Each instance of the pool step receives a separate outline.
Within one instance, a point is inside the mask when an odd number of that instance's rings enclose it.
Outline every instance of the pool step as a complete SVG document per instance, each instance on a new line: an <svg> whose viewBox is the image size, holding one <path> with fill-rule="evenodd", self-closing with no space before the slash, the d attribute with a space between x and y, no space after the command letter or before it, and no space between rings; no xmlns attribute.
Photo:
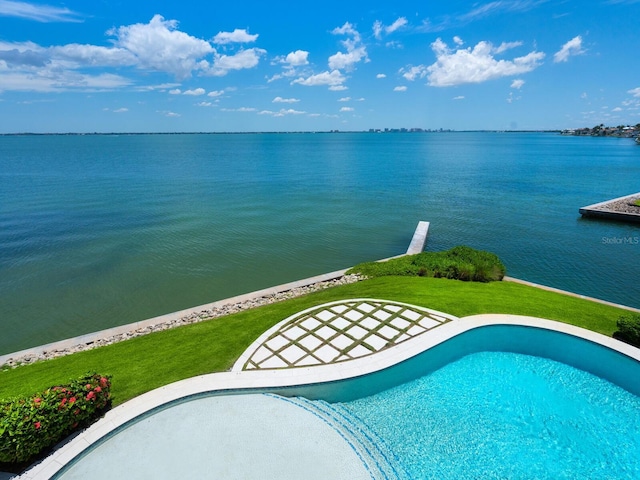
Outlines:
<svg viewBox="0 0 640 480"><path fill-rule="evenodd" d="M395 455L386 445L385 441L367 427L361 420L339 404L335 404L320 400L310 400L297 396L293 401L317 415L328 423L339 432L356 452L371 473L372 479L377 480L408 480L409 477Z"/></svg>

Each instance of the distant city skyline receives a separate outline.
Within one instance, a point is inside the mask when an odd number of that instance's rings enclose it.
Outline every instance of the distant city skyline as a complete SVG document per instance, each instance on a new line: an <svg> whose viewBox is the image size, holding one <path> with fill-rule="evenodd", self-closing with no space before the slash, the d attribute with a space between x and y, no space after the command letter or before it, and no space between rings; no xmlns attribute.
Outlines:
<svg viewBox="0 0 640 480"><path fill-rule="evenodd" d="M590 0L585 2L545 0L496 0L477 3L456 1L430 4L402 0L391 4L374 1L361 5L331 1L306 5L290 2L239 2L222 4L166 1L38 2L0 0L0 133L131 132L362 131L374 129L475 130L557 130L605 125L635 125L640 123L640 64L636 59L640 36L636 23L640 15L640 0Z"/></svg>

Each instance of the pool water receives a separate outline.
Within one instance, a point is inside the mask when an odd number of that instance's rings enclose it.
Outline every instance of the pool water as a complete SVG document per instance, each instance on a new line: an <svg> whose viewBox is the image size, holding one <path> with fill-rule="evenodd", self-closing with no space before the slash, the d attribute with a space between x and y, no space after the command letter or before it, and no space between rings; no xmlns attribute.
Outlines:
<svg viewBox="0 0 640 480"><path fill-rule="evenodd" d="M381 438L412 479L588 479L613 479L640 478L640 398L601 378L559 362L523 354L499 352L481 352L468 355L425 376L371 396L339 404Z"/></svg>

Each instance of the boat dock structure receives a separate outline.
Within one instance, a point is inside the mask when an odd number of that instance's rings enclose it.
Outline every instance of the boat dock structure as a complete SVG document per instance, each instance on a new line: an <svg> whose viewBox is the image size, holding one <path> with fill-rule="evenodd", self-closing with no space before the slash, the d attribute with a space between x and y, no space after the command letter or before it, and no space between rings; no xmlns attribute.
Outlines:
<svg viewBox="0 0 640 480"><path fill-rule="evenodd" d="M609 200L580 208L579 213L584 217L593 217L628 222L640 223L640 207L633 202L640 199L640 192L637 193Z"/></svg>

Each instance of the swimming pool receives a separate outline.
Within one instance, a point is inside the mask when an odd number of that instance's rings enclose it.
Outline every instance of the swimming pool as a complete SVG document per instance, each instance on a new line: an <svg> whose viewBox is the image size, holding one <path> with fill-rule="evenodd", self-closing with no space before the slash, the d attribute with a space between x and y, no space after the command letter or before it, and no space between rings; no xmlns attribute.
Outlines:
<svg viewBox="0 0 640 480"><path fill-rule="evenodd" d="M505 352L481 352L468 355L428 375L383 392L340 405L383 440L406 471L408 478L459 479L606 479L638 478L640 471L640 398L600 378L562 363L539 357Z"/></svg>
<svg viewBox="0 0 640 480"><path fill-rule="evenodd" d="M253 372L225 375L224 388L203 388L204 377L188 396L169 402L159 402L158 408L128 420L78 455L53 478L79 478L91 472L92 478L112 478L119 474L113 469L119 464L168 473L176 461L167 452L185 451L184 463L178 462L181 476L192 476L195 458L211 458L214 464L207 469L225 468L227 479L258 459L281 467L276 478L300 478L300 468L305 469L305 478L593 478L632 478L640 473L640 465L634 457L640 449L640 363L630 356L587 340L547 328L499 324L487 325L483 322L466 321L438 328L443 338L448 327L450 338L438 340L431 348L379 370L358 375L346 361L339 379L319 382L300 381L309 371L326 372L328 366L287 372L288 381L276 381L284 372L269 372L262 384L250 389L240 380ZM226 450L220 446L233 440L220 425L231 421L228 431L237 437L237 447ZM236 407L236 415L219 405L203 406L207 401ZM373 369L390 362L369 359L365 362ZM266 467L252 469L257 478L265 478ZM117 453L128 454L140 452L121 461ZM209 455L198 453L198 445L204 445ZM203 437L190 438L199 426ZM332 375L315 374L313 378L330 379ZM338 466L335 474L329 473L327 465ZM210 444L212 431L221 436ZM303 452L294 449L303 445L310 447ZM204 411L211 427L205 428ZM176 429L189 426L180 434Z"/></svg>

